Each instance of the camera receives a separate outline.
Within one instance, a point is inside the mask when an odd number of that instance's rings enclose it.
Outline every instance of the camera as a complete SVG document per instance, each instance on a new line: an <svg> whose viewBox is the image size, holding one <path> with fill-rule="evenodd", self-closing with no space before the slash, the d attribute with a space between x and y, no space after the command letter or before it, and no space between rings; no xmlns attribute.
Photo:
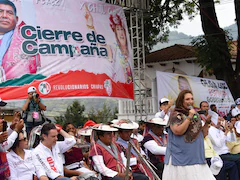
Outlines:
<svg viewBox="0 0 240 180"><path fill-rule="evenodd" d="M197 114L206 114L206 110L201 110L197 112L199 113Z"/></svg>
<svg viewBox="0 0 240 180"><path fill-rule="evenodd" d="M39 96L39 94L37 93L33 93L33 97L38 98Z"/></svg>
<svg viewBox="0 0 240 180"><path fill-rule="evenodd" d="M6 131L8 126L7 127L7 122L5 121L3 121L3 132Z"/></svg>

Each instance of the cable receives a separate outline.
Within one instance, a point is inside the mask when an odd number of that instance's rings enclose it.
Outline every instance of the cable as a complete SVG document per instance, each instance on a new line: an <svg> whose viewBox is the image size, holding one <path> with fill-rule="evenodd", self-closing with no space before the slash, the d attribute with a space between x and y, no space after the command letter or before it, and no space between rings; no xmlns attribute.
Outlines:
<svg viewBox="0 0 240 180"><path fill-rule="evenodd" d="M150 14L152 12L146 12L148 13L144 14L144 19L148 19L149 17L154 18L159 17L159 12L157 12ZM219 6L227 4L234 3L234 1L230 0L224 0L226 1L222 3L222 1L219 5L219 3L214 3L215 6ZM207 5L205 6L204 4L204 7L211 7L211 5ZM199 8L199 7L197 4L198 8Z"/></svg>
<svg viewBox="0 0 240 180"><path fill-rule="evenodd" d="M218 34L222 34L223 33L224 34L225 34L224 30L221 28L220 27L218 24L216 24L214 20L210 18L208 14L203 10L204 9L199 6L201 5L197 5L199 4L194 0L191 1L203 12L203 16L204 14L212 23L212 24L216 26L216 27L221 33L217 33L216 36ZM240 50L236 44L233 43L231 44L237 48L237 50ZM203 36L213 36L210 34L206 35ZM218 22L218 19L217 20Z"/></svg>

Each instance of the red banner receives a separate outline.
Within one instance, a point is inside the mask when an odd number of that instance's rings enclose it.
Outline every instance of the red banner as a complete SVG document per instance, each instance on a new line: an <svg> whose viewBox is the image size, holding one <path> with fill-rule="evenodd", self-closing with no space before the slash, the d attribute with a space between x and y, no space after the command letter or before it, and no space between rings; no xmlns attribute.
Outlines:
<svg viewBox="0 0 240 180"><path fill-rule="evenodd" d="M4 30L2 39L0 41L0 95L3 100L18 100L27 98L27 90L30 86L34 86L42 98L102 97L134 99L133 76L132 52L126 19L122 7L117 6L93 0L60 0L53 3L42 1L16 1L12 4L6 5L11 13L7 18L11 25ZM8 25L4 24L3 29Z"/></svg>

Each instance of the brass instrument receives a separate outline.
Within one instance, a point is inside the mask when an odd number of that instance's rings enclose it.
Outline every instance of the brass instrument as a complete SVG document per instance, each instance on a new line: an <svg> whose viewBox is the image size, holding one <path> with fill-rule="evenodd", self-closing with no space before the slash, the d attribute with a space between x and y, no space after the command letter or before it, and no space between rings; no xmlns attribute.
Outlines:
<svg viewBox="0 0 240 180"><path fill-rule="evenodd" d="M129 178L129 174L128 176L129 172L130 160L131 152L131 148L133 148L138 155L138 156L143 163L147 166L153 175L155 179L156 180L161 180L154 170L153 171L152 165L156 170L156 167L146 160L142 155L137 148L133 143L129 141L128 144L127 158L127 162L126 173L125 180L128 180Z"/></svg>

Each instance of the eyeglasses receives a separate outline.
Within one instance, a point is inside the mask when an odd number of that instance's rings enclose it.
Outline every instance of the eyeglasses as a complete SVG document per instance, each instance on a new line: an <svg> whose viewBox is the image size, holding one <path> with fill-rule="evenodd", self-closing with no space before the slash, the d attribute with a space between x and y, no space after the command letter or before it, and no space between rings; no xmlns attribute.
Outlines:
<svg viewBox="0 0 240 180"><path fill-rule="evenodd" d="M25 136L23 139L19 139L19 141L26 141L27 139Z"/></svg>

